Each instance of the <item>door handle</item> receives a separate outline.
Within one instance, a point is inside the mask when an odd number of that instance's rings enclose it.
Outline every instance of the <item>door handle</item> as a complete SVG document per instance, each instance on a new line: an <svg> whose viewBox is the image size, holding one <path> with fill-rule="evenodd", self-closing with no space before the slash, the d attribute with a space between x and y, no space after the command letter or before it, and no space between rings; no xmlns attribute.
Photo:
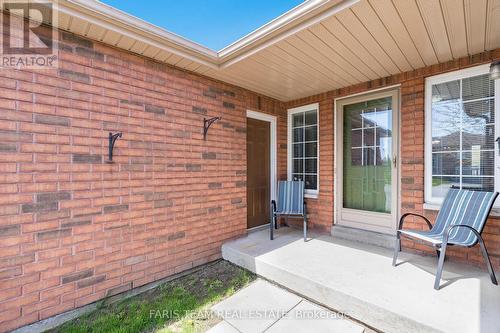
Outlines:
<svg viewBox="0 0 500 333"><path fill-rule="evenodd" d="M500 157L500 137L497 137L495 141L498 145L498 154Z"/></svg>
<svg viewBox="0 0 500 333"><path fill-rule="evenodd" d="M397 167L397 157L398 156L394 155L392 161L394 169L395 168Z"/></svg>

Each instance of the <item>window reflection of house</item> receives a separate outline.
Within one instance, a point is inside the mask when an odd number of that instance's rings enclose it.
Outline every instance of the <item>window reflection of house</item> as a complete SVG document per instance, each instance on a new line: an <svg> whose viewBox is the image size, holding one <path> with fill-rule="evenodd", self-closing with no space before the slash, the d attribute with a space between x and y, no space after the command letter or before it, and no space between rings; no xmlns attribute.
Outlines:
<svg viewBox="0 0 500 333"><path fill-rule="evenodd" d="M387 164L391 160L392 140L390 113L392 111L387 108L381 109L361 110L360 113L351 117L351 165L356 166L373 165L377 166Z"/></svg>

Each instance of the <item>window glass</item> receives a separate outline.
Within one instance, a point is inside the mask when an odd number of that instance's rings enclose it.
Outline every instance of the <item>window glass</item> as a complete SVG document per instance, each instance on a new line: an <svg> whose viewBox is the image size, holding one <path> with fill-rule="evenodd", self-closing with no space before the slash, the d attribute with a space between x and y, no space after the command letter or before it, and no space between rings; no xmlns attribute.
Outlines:
<svg viewBox="0 0 500 333"><path fill-rule="evenodd" d="M317 110L309 110L311 111L300 112L292 114L291 119L292 143L291 141L292 153L292 159L291 172L293 180L304 180L306 190L317 190L318 166L318 117Z"/></svg>
<svg viewBox="0 0 500 333"><path fill-rule="evenodd" d="M432 85L431 109L432 159L432 199L443 198L451 187L489 191L494 191L494 176L495 132L494 123L495 119L494 108L494 82L486 74Z"/></svg>

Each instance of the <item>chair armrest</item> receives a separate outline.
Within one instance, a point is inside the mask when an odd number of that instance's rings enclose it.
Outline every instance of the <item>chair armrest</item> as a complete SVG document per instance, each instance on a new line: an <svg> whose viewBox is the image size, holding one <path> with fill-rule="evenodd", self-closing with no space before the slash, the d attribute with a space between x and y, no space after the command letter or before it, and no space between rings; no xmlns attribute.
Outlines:
<svg viewBox="0 0 500 333"><path fill-rule="evenodd" d="M419 214L413 213L406 213L401 216L398 227L398 230L402 230L403 224L406 217L410 216L414 216L419 217L424 219L426 223L429 228L429 230L431 230L433 226L432 225L428 219L424 216Z"/></svg>
<svg viewBox="0 0 500 333"><path fill-rule="evenodd" d="M455 225L450 225L447 227L446 228L443 237L443 244L446 244L448 241L450 234L453 229L461 227L462 228L466 228L472 231L478 238L479 239L481 239L481 235L479 231L478 231L474 228L468 225L461 224L457 224Z"/></svg>

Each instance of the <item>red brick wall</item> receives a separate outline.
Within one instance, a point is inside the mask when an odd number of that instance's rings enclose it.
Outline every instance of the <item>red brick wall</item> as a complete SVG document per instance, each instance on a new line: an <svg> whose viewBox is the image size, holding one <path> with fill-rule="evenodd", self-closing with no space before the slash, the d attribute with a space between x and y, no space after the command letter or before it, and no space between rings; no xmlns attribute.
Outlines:
<svg viewBox="0 0 500 333"><path fill-rule="evenodd" d="M97 43L61 32L59 70L32 71L0 69L0 256L0 331L7 331L95 301L219 258L222 241L246 234L246 109L250 108L278 116L279 147L286 145L286 126L282 103L246 90L164 65ZM116 141L113 164L107 164L108 132L123 132L123 137ZM203 141L203 117L223 116L210 128L207 141ZM279 175L286 174L286 165L279 163ZM278 149L281 159L287 150Z"/></svg>
<svg viewBox="0 0 500 333"><path fill-rule="evenodd" d="M329 231L335 217L333 211L334 192L333 187L334 172L333 167L334 137L333 101L336 98L397 84L401 84L400 90L401 96L401 180L401 213L413 211L429 217L431 221L435 218L436 212L423 209L424 199L424 94L426 77L450 71L490 62L496 59L500 59L500 48L492 51L453 61L349 87L286 103L287 108L318 102L320 103L320 193L318 199L308 199L308 206L310 210L311 222L315 228L322 230ZM500 219L492 217L488 222L483 234L486 244L495 267L500 269ZM483 260L477 245L474 249L450 248L449 256L461 260L483 265ZM410 241L403 241L403 247L435 254L429 247ZM425 223L419 219L408 220L407 227L417 229L425 229Z"/></svg>

